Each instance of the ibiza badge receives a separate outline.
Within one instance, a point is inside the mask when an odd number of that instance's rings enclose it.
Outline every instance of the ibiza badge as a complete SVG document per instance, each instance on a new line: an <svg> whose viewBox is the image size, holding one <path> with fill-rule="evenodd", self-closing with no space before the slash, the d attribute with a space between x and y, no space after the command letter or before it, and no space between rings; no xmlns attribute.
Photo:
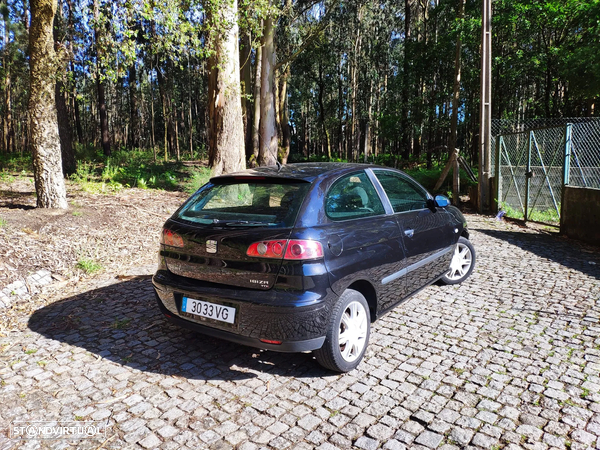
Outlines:
<svg viewBox="0 0 600 450"><path fill-rule="evenodd" d="M206 243L206 251L207 253L211 253L213 254L217 252L217 241L215 240L207 240Z"/></svg>

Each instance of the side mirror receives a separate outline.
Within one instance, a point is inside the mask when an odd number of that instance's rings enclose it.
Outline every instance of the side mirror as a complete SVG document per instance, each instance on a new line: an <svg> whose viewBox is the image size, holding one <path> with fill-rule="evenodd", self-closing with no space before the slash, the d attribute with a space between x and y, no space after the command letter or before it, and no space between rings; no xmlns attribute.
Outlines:
<svg viewBox="0 0 600 450"><path fill-rule="evenodd" d="M438 195L435 197L435 201L438 207L447 207L449 204L450 206L450 200L446 197L442 195Z"/></svg>

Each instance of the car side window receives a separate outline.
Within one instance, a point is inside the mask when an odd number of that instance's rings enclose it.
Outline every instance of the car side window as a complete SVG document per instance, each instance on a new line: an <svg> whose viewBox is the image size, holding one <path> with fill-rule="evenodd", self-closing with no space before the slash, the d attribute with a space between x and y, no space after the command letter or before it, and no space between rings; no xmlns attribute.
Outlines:
<svg viewBox="0 0 600 450"><path fill-rule="evenodd" d="M336 181L331 187L326 197L325 204L325 212L330 219L338 221L385 214L383 205L375 189L368 177L364 172L360 172L345 176Z"/></svg>
<svg viewBox="0 0 600 450"><path fill-rule="evenodd" d="M417 210L423 209L427 207L427 194L420 187L398 174L387 171L373 171L381 184L389 199L395 213Z"/></svg>

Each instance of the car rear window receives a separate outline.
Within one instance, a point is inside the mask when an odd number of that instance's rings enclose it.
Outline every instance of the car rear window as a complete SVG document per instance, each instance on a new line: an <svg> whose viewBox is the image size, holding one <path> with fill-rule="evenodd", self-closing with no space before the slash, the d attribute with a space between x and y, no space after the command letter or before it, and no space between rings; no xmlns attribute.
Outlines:
<svg viewBox="0 0 600 450"><path fill-rule="evenodd" d="M224 184L214 184L210 183L195 194L182 208L176 216L180 219L205 225L218 224L223 224L227 226L270 227L278 227L287 228L293 226L296 216L310 185L309 183L283 183L243 181Z"/></svg>

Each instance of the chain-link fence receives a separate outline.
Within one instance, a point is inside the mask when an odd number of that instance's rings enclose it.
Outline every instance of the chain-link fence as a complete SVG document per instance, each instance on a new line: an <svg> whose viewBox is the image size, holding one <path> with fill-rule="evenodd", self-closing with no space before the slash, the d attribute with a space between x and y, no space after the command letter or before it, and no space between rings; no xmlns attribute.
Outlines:
<svg viewBox="0 0 600 450"><path fill-rule="evenodd" d="M520 123L505 121L494 121L492 129L494 148L493 168L497 178L497 196L499 207L511 217L556 224L560 221L562 194L562 189L565 184L576 186L600 189L600 118L574 118L569 119L538 119Z"/></svg>
<svg viewBox="0 0 600 450"><path fill-rule="evenodd" d="M501 207L509 216L524 219L551 223L555 224L559 222L561 196L564 177L563 171L565 150L565 127L539 129L534 131L506 134L498 136L499 183L498 197Z"/></svg>
<svg viewBox="0 0 600 450"><path fill-rule="evenodd" d="M596 120L583 123L576 123L571 126L571 149L570 167L568 180L568 184L572 186L587 187L600 189L600 120Z"/></svg>
<svg viewBox="0 0 600 450"><path fill-rule="evenodd" d="M517 120L498 119L492 120L491 133L491 141L492 149L496 149L496 140L499 135L503 135L547 128L563 128L568 124L573 124L573 130L572 141L575 154L572 158L571 171L571 185L587 187L600 187L600 175L598 171L600 166L600 117L577 117L573 118L549 118ZM496 153L492 150L491 164L493 173L495 173ZM581 166L581 171L577 174L574 169ZM595 180L595 185L591 180Z"/></svg>

